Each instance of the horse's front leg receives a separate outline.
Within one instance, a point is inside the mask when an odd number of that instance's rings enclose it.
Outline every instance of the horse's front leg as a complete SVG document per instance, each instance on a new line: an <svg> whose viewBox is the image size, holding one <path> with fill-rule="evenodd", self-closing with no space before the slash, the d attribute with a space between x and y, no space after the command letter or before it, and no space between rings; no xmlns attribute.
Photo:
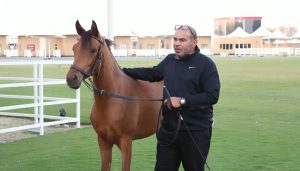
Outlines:
<svg viewBox="0 0 300 171"><path fill-rule="evenodd" d="M125 138L123 137L118 145L120 149L122 156L122 171L130 171L131 156L132 152L132 138L130 137L125 137Z"/></svg>
<svg viewBox="0 0 300 171"><path fill-rule="evenodd" d="M112 158L112 147L113 145L107 142L99 136L98 137L98 142L100 150L101 156L101 163L102 163L101 167L101 171L110 171Z"/></svg>

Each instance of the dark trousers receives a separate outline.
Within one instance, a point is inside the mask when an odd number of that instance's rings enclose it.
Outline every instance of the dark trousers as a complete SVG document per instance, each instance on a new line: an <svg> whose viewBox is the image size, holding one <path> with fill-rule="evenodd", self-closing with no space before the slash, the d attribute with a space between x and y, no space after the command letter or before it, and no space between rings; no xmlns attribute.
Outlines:
<svg viewBox="0 0 300 171"><path fill-rule="evenodd" d="M191 131L192 135L200 150L200 153L195 145L191 137L187 131L179 131L176 140L171 144L166 146L159 143L157 145L156 163L155 167L155 171L178 171L181 161L185 171L204 171L205 165L205 161L206 161L209 150L212 132L211 128L201 130L197 131ZM158 132L161 133L161 131Z"/></svg>

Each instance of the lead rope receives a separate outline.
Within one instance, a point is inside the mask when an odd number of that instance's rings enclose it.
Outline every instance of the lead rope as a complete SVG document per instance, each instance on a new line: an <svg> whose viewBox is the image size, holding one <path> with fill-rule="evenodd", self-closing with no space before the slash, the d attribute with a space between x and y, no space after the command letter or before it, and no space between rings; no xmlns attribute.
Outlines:
<svg viewBox="0 0 300 171"><path fill-rule="evenodd" d="M156 136L158 144L160 144L162 146L168 146L172 144L176 139L180 128L181 123L180 120L182 119L178 118L176 129L173 131L167 131L166 128L165 130L161 124L161 119L162 113L164 106L164 104L162 103L158 117L157 127L156 132ZM168 142L164 144L162 141L161 137L159 137L159 133L161 130L164 134L171 135L169 136L173 135L171 140ZM167 136L164 140L166 141L168 138Z"/></svg>
<svg viewBox="0 0 300 171"><path fill-rule="evenodd" d="M207 166L208 171L210 171L210 168L200 149L200 148L196 142L193 136L186 123L182 117L182 116L178 110L174 109L175 112L179 117L180 118L179 121L180 123L180 120L184 123L183 124L188 132L192 140L196 147L202 158L205 162L206 168Z"/></svg>
<svg viewBox="0 0 300 171"><path fill-rule="evenodd" d="M161 98L143 98L128 96L117 94L106 91L107 90L97 88L93 82L91 78L92 77L88 77L89 82L88 82L85 80L83 81L88 88L92 91L96 91L98 93L102 95L118 98L126 100L130 100L145 101L163 101L163 99Z"/></svg>
<svg viewBox="0 0 300 171"><path fill-rule="evenodd" d="M200 148L196 142L189 128L183 118L181 114L177 109L173 108L173 111L178 115L179 121L177 122L181 122L182 121L192 140L197 149L197 150L200 154L203 160L204 162L205 160L205 164L208 170L209 171L210 171L210 168L200 149ZM166 86L164 86L164 88L169 99L170 101L171 96ZM179 125L181 124L176 124Z"/></svg>

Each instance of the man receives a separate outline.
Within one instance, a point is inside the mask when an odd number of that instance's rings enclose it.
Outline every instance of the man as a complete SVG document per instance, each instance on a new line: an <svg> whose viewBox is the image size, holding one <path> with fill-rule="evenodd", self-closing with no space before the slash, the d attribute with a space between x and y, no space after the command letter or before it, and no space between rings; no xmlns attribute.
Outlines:
<svg viewBox="0 0 300 171"><path fill-rule="evenodd" d="M194 28L186 25L175 26L175 33L173 47L176 54L170 54L156 66L152 68L124 68L123 71L128 75L135 79L146 80L151 82L164 80L164 83L169 92L170 98L164 91L164 97L169 99L165 103L169 106L163 109L163 119L159 130L158 137L156 161L155 170L160 171L177 171L181 162L185 170L190 171L200 171L204 169L210 145L212 131L213 115L213 105L217 103L219 97L220 87L219 75L215 64L211 59L201 53L197 45L197 34ZM179 125L178 133L172 134L177 137L172 141L168 133L173 132L177 129ZM183 121L178 120L178 113L182 116ZM192 136L188 133L190 132Z"/></svg>

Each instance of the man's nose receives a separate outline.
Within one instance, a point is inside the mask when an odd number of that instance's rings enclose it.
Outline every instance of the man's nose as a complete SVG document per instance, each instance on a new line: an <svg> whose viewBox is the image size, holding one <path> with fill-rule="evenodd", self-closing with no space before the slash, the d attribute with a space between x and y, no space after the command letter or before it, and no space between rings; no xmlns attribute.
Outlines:
<svg viewBox="0 0 300 171"><path fill-rule="evenodd" d="M180 42L178 41L174 41L174 45L176 46L180 45Z"/></svg>

